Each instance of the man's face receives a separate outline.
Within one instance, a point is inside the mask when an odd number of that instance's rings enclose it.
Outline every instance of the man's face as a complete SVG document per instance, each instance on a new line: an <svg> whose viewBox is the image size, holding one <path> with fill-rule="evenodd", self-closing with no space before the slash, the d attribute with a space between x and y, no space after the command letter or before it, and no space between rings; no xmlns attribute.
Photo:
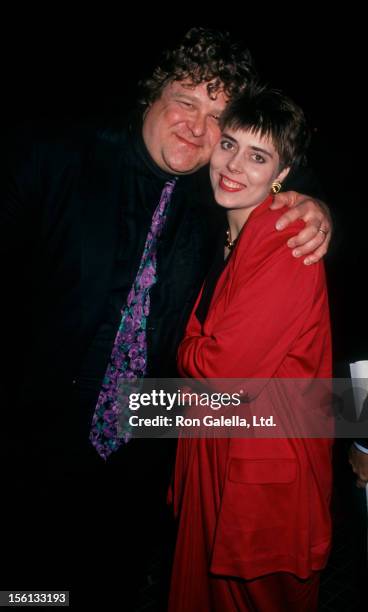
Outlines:
<svg viewBox="0 0 368 612"><path fill-rule="evenodd" d="M212 151L220 136L220 130L218 120L227 103L228 99L222 91L218 92L213 100L209 98L207 90L208 82L195 85L189 80L174 81L165 87L159 99L153 102L145 114L143 126L143 138L151 157L161 169L173 174L191 174L208 163Z"/></svg>

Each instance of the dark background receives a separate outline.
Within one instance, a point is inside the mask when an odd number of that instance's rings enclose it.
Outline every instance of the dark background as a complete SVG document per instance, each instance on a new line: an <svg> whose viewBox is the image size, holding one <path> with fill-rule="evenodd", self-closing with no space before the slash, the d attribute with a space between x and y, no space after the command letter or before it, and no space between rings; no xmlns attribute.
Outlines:
<svg viewBox="0 0 368 612"><path fill-rule="evenodd" d="M368 358L368 335L363 320L365 316L365 268L367 264L365 230L367 215L363 187L367 173L364 164L366 157L363 134L366 123L364 45L363 16L351 9L323 17L318 9L311 9L311 5L275 6L272 13L265 4L250 12L250 5L238 6L213 5L200 15L187 5L157 5L148 12L144 6L119 5L114 12L100 5L95 13L89 6L84 11L54 2L49 10L17 9L10 15L3 15L0 37L1 45L1 81L4 135L8 136L17 124L45 121L56 124L75 122L100 123L108 116L117 115L133 106L137 95L136 82L154 67L162 49L173 44L193 25L202 25L230 31L249 46L260 74L273 85L282 88L303 107L313 128L311 163L321 179L336 225L334 244L327 260L334 331L336 360Z"/></svg>
<svg viewBox="0 0 368 612"><path fill-rule="evenodd" d="M329 9L320 2L316 8L299 2L289 6L279 2L271 11L267 4L259 2L256 9L249 4L220 4L209 6L199 15L199 8L177 3L171 7L157 4L148 12L145 6L119 4L115 11L99 3L95 14L91 5L83 9L53 2L48 9L15 7L12 15L0 13L0 75L2 110L2 144L6 154L6 143L18 127L26 123L36 126L41 120L60 126L78 121L98 125L111 115L116 116L134 106L137 80L150 73L157 61L161 49L173 45L191 26L201 25L230 31L249 46L261 75L274 86L282 88L305 109L313 130L311 164L322 182L335 223L334 238L326 262L330 294L336 375L346 375L340 364L359 359L368 359L368 334L366 292L368 259L366 242L367 211L365 182L368 178L365 129L367 120L366 87L366 21L354 6L344 5L340 13L336 7ZM348 517L352 502L350 469L346 461L346 450L342 449L339 470L349 485L341 484L341 499L345 497ZM342 563L349 564L354 556L343 542L341 546ZM336 592L346 581L346 575L337 573ZM355 541L349 530L340 537L350 543ZM364 517L358 522L355 515L348 525L364 524ZM364 542L366 537L359 532L355 540ZM334 556L330 567L340 567ZM3 335L9 322L5 319ZM364 509L364 499L358 502ZM353 597L349 591L349 605Z"/></svg>

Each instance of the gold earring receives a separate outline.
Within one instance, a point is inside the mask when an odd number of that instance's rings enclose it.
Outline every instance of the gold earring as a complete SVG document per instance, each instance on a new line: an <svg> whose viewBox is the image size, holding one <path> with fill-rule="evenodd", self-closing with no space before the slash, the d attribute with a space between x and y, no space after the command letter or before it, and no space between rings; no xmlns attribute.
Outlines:
<svg viewBox="0 0 368 612"><path fill-rule="evenodd" d="M273 194L277 194L281 189L282 188L282 184L279 182L278 181L274 181L271 186L271 191Z"/></svg>

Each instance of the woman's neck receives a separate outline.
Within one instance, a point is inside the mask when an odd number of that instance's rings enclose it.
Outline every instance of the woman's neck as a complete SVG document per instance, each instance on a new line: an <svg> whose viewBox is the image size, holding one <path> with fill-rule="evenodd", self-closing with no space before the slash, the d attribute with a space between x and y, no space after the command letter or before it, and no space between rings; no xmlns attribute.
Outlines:
<svg viewBox="0 0 368 612"><path fill-rule="evenodd" d="M236 240L244 225L247 221L253 209L232 209L227 211L227 216L228 224L232 241Z"/></svg>

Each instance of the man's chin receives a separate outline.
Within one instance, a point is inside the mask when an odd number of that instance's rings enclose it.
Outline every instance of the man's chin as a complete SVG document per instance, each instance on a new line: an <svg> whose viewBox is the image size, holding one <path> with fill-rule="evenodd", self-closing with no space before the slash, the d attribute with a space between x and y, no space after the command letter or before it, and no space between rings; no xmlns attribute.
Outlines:
<svg viewBox="0 0 368 612"><path fill-rule="evenodd" d="M165 162L168 171L178 175L182 175L191 174L197 171L206 164L200 160L186 159L166 159Z"/></svg>

